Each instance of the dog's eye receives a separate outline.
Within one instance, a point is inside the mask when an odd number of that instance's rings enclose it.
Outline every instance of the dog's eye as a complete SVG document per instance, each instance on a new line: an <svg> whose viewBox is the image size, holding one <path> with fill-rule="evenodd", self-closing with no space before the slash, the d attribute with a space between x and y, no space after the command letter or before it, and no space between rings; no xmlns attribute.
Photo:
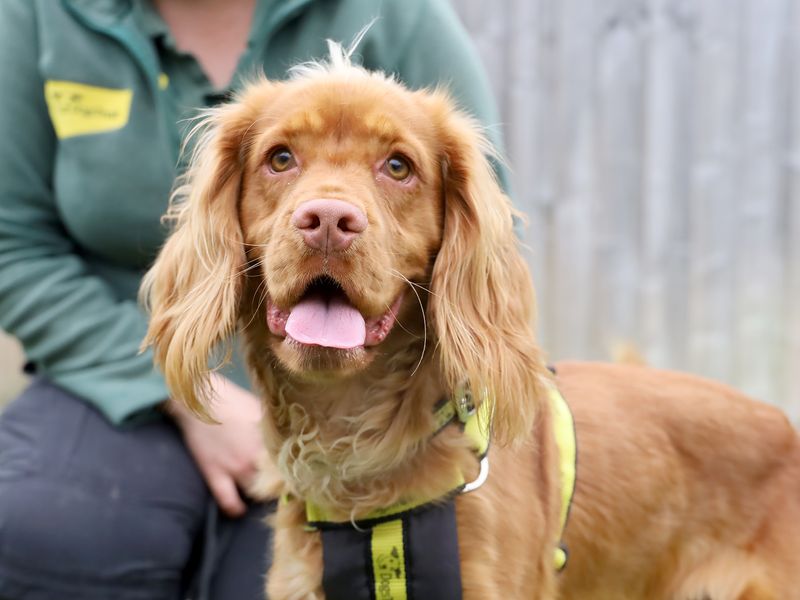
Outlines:
<svg viewBox="0 0 800 600"><path fill-rule="evenodd" d="M408 178L411 173L411 166L408 159L399 154L394 154L387 159L385 163L385 169L389 176L398 181L402 181Z"/></svg>
<svg viewBox="0 0 800 600"><path fill-rule="evenodd" d="M296 161L291 151L286 146L280 146L272 151L269 156L268 162L271 170L276 173L284 172L296 166Z"/></svg>

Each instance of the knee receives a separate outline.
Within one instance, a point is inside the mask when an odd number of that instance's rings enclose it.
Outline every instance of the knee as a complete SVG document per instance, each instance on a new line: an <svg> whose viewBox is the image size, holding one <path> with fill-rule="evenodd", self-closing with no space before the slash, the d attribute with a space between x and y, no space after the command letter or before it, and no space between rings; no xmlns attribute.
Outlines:
<svg viewBox="0 0 800 600"><path fill-rule="evenodd" d="M194 531L169 507L147 506L119 496L99 497L63 482L27 480L0 483L0 592L8 581L29 582L37 586L45 586L47 582L71 584L77 581L100 585L109 593L116 585L149 587L156 584L165 590L177 591L184 568L190 557Z"/></svg>

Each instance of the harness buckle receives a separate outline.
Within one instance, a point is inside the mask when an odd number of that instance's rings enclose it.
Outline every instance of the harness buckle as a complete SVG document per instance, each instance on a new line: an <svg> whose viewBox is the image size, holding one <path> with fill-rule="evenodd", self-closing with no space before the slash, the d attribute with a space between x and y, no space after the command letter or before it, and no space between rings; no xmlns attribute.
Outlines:
<svg viewBox="0 0 800 600"><path fill-rule="evenodd" d="M458 416L461 423L466 423L469 418L475 414L476 410L475 402L474 401L471 390L465 386L462 393L459 396L455 403Z"/></svg>
<svg viewBox="0 0 800 600"><path fill-rule="evenodd" d="M489 459L487 454L480 460L480 470L476 479L471 482L464 485L461 493L469 493L478 489L486 482L489 474Z"/></svg>

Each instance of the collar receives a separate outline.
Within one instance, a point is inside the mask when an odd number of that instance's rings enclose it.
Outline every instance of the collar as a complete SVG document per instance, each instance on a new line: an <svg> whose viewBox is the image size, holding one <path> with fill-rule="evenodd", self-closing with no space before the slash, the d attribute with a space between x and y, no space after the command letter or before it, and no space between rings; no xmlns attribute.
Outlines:
<svg viewBox="0 0 800 600"><path fill-rule="evenodd" d="M488 452L491 434L491 417L494 403L487 397L476 407L471 391L465 387L461 387L451 400L444 399L438 403L434 410L434 427L433 437L452 424L457 424L472 443L473 448L480 463L480 471L478 476L473 482L467 482L459 469L454 472L446 494L440 497L413 497L388 507L374 510L354 523L360 528L370 527L402 514L440 500L452 497L461 493L468 493L479 488L488 479L489 469ZM307 527L312 530L332 525L350 525L353 521L334 518L332 514L317 504L306 501Z"/></svg>
<svg viewBox="0 0 800 600"><path fill-rule="evenodd" d="M489 469L488 451L490 442L493 403L488 396L476 408L471 392L467 389L461 389L454 395L454 400L441 402L434 410L435 429L434 436L451 424L457 423L471 441L481 465L480 474L474 482L466 483L461 472L454 473L449 493L437 498L413 498L372 512L357 521L336 519L322 507L307 500L306 504L307 529L311 531L345 527L352 527L356 529L373 529L377 526L397 519L404 514L441 503L462 493L468 493L479 488L488 479ZM567 403L556 387L548 385L548 392L551 408L553 433L558 453L561 506L559 517L559 540L563 537L575 489L577 460L577 444L573 416ZM562 542L555 548L554 565L558 572L566 566L569 552Z"/></svg>

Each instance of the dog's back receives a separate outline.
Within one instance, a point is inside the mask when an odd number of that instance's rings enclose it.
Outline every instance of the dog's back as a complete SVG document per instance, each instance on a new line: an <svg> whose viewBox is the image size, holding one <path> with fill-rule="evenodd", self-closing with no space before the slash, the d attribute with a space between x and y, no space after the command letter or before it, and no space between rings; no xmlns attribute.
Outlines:
<svg viewBox="0 0 800 600"><path fill-rule="evenodd" d="M557 381L574 412L579 447L576 492L564 538L570 550L570 562L561 580L563 598L646 598L758 600L800 598L800 457L797 434L781 411L749 399L731 388L688 375L634 366L571 363L559 365Z"/></svg>

